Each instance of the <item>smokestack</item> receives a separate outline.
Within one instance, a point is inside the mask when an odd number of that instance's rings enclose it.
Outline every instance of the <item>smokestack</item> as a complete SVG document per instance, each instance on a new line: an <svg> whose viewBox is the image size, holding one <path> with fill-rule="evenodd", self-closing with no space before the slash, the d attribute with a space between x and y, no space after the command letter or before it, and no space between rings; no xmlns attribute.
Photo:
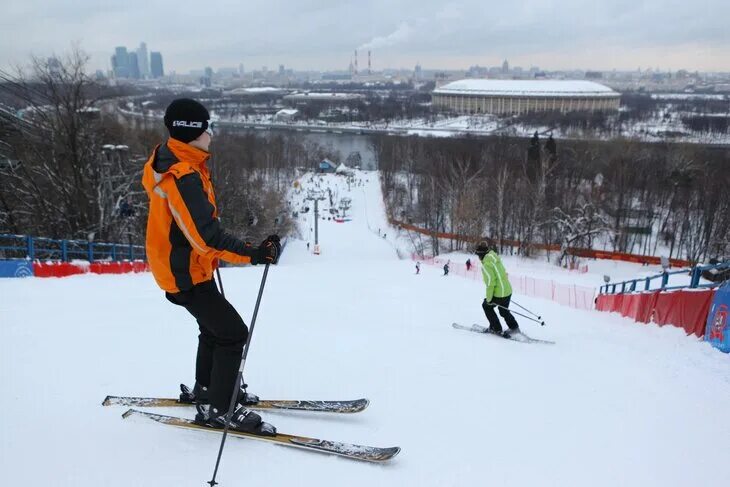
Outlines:
<svg viewBox="0 0 730 487"><path fill-rule="evenodd" d="M372 74L371 73L371 52L372 51L368 50L368 75Z"/></svg>
<svg viewBox="0 0 730 487"><path fill-rule="evenodd" d="M358 72L358 55L357 48L354 53L355 55L355 63L354 67L355 69L355 74L359 73Z"/></svg>

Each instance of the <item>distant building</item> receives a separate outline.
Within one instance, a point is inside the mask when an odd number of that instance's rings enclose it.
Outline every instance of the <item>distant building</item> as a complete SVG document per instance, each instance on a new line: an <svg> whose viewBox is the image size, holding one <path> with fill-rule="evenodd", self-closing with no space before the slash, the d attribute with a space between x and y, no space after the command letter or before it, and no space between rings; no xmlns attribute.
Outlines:
<svg viewBox="0 0 730 487"><path fill-rule="evenodd" d="M128 52L128 60L129 78L134 79L140 79L140 71L139 66L138 57L136 52Z"/></svg>
<svg viewBox="0 0 730 487"><path fill-rule="evenodd" d="M111 57L112 68L115 78L129 78L129 56L126 47L120 46L115 48L115 54Z"/></svg>
<svg viewBox="0 0 730 487"><path fill-rule="evenodd" d="M226 77L230 78L239 76L239 72L238 68L232 67L221 67L223 68L218 68L216 71L216 75L219 77Z"/></svg>
<svg viewBox="0 0 730 487"><path fill-rule="evenodd" d="M160 52L150 52L150 66L151 76L154 78L159 78L164 76L163 61L162 56Z"/></svg>
<svg viewBox="0 0 730 487"><path fill-rule="evenodd" d="M328 159L323 159L319 164L319 172L324 173L335 173L337 169L337 165L333 162Z"/></svg>
<svg viewBox="0 0 730 487"><path fill-rule="evenodd" d="M50 57L47 61L48 71L49 69L50 74L54 75L58 75L61 73L62 69L62 64L58 58L54 57Z"/></svg>
<svg viewBox="0 0 730 487"><path fill-rule="evenodd" d="M488 68L479 66L480 65L471 66L467 71L465 75L469 78L483 78L487 77L489 72Z"/></svg>
<svg viewBox="0 0 730 487"><path fill-rule="evenodd" d="M141 78L150 78L150 70L149 57L146 43L142 42L137 50L138 65Z"/></svg>
<svg viewBox="0 0 730 487"><path fill-rule="evenodd" d="M351 93L323 92L305 92L301 93L295 93L282 97L286 101L295 103L320 102L329 102L330 104L345 103L360 100L365 98L363 94Z"/></svg>
<svg viewBox="0 0 730 487"><path fill-rule="evenodd" d="M509 64L507 60L505 59L502 65L501 72L502 70L502 74L508 74L510 70L509 69Z"/></svg>
<svg viewBox="0 0 730 487"><path fill-rule="evenodd" d="M300 113L299 110L293 109L282 109L277 112L274 116L274 121L277 122L287 123L296 120L299 116Z"/></svg>
<svg viewBox="0 0 730 487"><path fill-rule="evenodd" d="M213 70L211 67L205 67L204 69L203 76L201 76L200 82L203 86L207 87L211 87L212 84Z"/></svg>
<svg viewBox="0 0 730 487"><path fill-rule="evenodd" d="M603 85L588 81L538 80L501 80L467 79L446 84L434 90L432 94L432 105L436 110L466 114L519 114L531 112L557 111L565 113L575 111L601 111L618 110L620 102L620 94Z"/></svg>

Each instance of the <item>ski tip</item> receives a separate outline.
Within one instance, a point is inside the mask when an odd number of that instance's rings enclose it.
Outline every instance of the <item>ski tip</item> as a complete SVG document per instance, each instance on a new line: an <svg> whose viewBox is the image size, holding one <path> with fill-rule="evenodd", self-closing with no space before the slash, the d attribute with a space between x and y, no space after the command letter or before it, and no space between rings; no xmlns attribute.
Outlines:
<svg viewBox="0 0 730 487"><path fill-rule="evenodd" d="M398 455L402 449L397 446L393 447L384 448L380 449L380 452L367 460L376 463L383 463L388 462Z"/></svg>
<svg viewBox="0 0 730 487"><path fill-rule="evenodd" d="M103 402L102 401L102 406L107 406L111 405L111 400L112 396L108 396L110 395L106 396Z"/></svg>
<svg viewBox="0 0 730 487"><path fill-rule="evenodd" d="M134 414L136 412L135 410L130 408L122 414L122 418L125 419L130 416Z"/></svg>

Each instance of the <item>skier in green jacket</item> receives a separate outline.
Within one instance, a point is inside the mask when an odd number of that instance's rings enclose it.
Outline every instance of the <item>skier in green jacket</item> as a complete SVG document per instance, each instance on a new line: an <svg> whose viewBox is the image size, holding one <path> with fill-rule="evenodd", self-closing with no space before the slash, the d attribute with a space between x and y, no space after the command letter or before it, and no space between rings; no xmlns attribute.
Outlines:
<svg viewBox="0 0 730 487"><path fill-rule="evenodd" d="M503 264L499 256L496 252L496 248L491 241L482 241L477 246L476 253L480 260L483 277L486 287L486 297L482 303L482 307L490 325L489 332L509 338L513 335L520 332L518 323L508 309L512 293L512 289ZM509 329L503 332L502 327L494 309L495 307L499 308L499 313L505 321Z"/></svg>

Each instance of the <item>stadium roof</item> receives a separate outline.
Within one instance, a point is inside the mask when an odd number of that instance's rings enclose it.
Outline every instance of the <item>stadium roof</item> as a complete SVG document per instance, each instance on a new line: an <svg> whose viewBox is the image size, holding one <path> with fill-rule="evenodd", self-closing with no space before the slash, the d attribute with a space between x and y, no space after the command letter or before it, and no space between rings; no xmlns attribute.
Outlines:
<svg viewBox="0 0 730 487"><path fill-rule="evenodd" d="M458 95L518 96L583 97L587 96L598 97L618 97L618 93L603 85L589 81L575 80L504 80L482 79L466 79L449 83L434 90L433 94Z"/></svg>

